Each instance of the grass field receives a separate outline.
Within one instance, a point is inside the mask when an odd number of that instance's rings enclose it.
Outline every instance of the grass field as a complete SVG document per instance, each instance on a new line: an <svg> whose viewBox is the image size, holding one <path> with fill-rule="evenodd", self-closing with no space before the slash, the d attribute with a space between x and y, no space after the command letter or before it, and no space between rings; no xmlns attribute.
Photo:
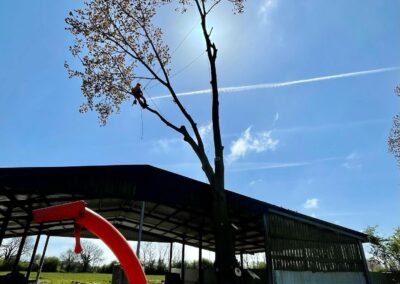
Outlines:
<svg viewBox="0 0 400 284"><path fill-rule="evenodd" d="M44 272L40 274L40 279L39 283L44 284L71 284L72 281L78 281L87 284L107 284L111 283L111 274L89 273L48 273ZM154 284L159 284L163 279L164 281L164 276L152 275L147 275L149 283ZM32 273L29 279L36 279L36 273ZM0 272L0 275L4 275L9 272Z"/></svg>

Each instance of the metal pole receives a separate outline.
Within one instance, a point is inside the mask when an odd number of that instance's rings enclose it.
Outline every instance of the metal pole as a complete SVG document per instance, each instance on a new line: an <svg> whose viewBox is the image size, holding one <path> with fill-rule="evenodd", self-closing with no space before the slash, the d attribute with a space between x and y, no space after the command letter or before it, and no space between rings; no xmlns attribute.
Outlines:
<svg viewBox="0 0 400 284"><path fill-rule="evenodd" d="M4 215L5 220L3 222L0 231L0 247L1 245L6 232L8 225L9 221L10 221L13 208L13 207L11 204L7 209L7 210Z"/></svg>
<svg viewBox="0 0 400 284"><path fill-rule="evenodd" d="M267 279L267 283L269 284L273 284L273 271L271 253L271 247L269 235L269 230L268 213L264 214L263 214L264 234L265 251L266 261Z"/></svg>
<svg viewBox="0 0 400 284"><path fill-rule="evenodd" d="M40 261L40 264L39 265L37 274L35 282L37 283L39 279L42 269L44 261L44 259L47 248L50 236L48 234L47 236L44 247Z"/></svg>
<svg viewBox="0 0 400 284"><path fill-rule="evenodd" d="M243 262L243 253L244 252L240 251L240 264L242 269L244 269Z"/></svg>
<svg viewBox="0 0 400 284"><path fill-rule="evenodd" d="M142 237L143 222L144 218L145 204L144 200L142 203L140 219L139 229L138 240L136 252L137 257L140 259L140 248Z"/></svg>
<svg viewBox="0 0 400 284"><path fill-rule="evenodd" d="M173 248L173 242L170 243L170 247L169 262L169 273L173 272L172 271L172 264Z"/></svg>
<svg viewBox="0 0 400 284"><path fill-rule="evenodd" d="M40 226L38 234L36 238L36 239L32 253L31 259L27 270L26 277L27 282L29 279L32 268L36 253L39 242L40 241L41 233L42 228Z"/></svg>
<svg viewBox="0 0 400 284"><path fill-rule="evenodd" d="M202 233L200 233L199 236L199 258L198 262L199 276L199 284L203 284L203 275L202 258L202 250L203 246L202 237Z"/></svg>
<svg viewBox="0 0 400 284"><path fill-rule="evenodd" d="M182 252L181 263L182 261L181 266L181 273L182 283L184 284L185 282L185 239L183 239L182 242Z"/></svg>
<svg viewBox="0 0 400 284"><path fill-rule="evenodd" d="M359 251L360 252L363 264L363 270L366 281L366 284L371 284L372 282L371 276L369 272L367 261L365 257L365 255L362 243L361 241L358 241L358 245Z"/></svg>
<svg viewBox="0 0 400 284"><path fill-rule="evenodd" d="M26 221L26 223L24 229L23 236L21 237L20 244L15 260L13 266L12 271L13 273L17 272L18 268L19 261L22 254L26 239L30 225L31 219L30 215Z"/></svg>

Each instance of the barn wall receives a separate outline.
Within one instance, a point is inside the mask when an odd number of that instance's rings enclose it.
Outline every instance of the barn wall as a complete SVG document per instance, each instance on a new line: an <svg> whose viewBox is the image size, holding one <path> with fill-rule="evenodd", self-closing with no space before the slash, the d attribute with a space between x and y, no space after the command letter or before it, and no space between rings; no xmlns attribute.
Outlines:
<svg viewBox="0 0 400 284"><path fill-rule="evenodd" d="M329 284L362 284L366 283L364 275L362 272L318 272L314 273L309 271L302 271L304 272L296 271L283 271L277 270L273 272L274 276L274 284L284 284L288 283L305 284L322 284L320 283Z"/></svg>
<svg viewBox="0 0 400 284"><path fill-rule="evenodd" d="M362 253L359 248L358 240L343 235L332 231L278 215L272 214L269 217L269 238L273 270L284 271L282 270L291 271L329 272L362 272L363 268Z"/></svg>

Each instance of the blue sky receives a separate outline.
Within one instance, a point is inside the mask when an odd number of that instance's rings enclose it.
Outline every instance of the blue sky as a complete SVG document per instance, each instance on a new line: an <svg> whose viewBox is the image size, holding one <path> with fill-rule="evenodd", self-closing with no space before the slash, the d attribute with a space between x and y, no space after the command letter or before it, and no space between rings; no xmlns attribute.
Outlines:
<svg viewBox="0 0 400 284"><path fill-rule="evenodd" d="M373 74L355 74L342 78L336 77L284 86L235 89L221 94L221 123L227 161L226 184L228 189L357 230L376 224L384 235L400 224L400 197L398 168L394 158L387 150L387 140L392 118L399 110L398 99L392 90L400 81L400 70L381 68L400 67L400 35L399 1L322 1L256 0L248 1L244 15L230 15L230 7L221 6L209 23L214 27L213 36L219 51L218 66L220 87L234 87L295 81L356 72L381 69ZM196 157L177 135L162 125L153 116L126 102L120 113L112 116L105 127L100 127L95 113L81 114L77 111L84 99L81 93L79 80L68 78L63 66L65 60L75 62L67 50L73 39L65 30L64 18L71 9L79 7L82 1L1 1L0 6L0 33L1 37L0 68L0 167L123 164L149 164L205 181ZM175 89L180 93L209 89L208 68L200 31L195 26L199 21L192 12L183 15L165 12L157 20L164 28L167 43L174 49L187 36L180 48L173 55L173 72L181 72L173 78ZM206 141L211 142L207 126L210 122L210 99L208 93L181 97L182 101L203 128ZM177 111L170 99L155 99L158 108L173 119L178 119ZM146 89L148 96L157 97L167 94L158 86ZM55 240L51 250L54 254L64 239Z"/></svg>

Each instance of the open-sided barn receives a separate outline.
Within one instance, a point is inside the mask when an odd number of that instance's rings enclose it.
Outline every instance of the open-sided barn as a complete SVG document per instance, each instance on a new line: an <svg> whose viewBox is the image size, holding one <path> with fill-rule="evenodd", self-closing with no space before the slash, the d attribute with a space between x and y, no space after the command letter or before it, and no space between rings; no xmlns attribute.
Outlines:
<svg viewBox="0 0 400 284"><path fill-rule="evenodd" d="M210 202L211 190L207 184L148 165L125 165L119 166L46 167L36 168L0 168L0 242L5 238L30 235L63 236L73 236L73 221L57 221L40 225L31 222L31 213L33 209L41 208L76 200L85 200L88 207L100 214L108 220L129 240L137 240L173 243L177 242L200 248L198 256L201 260L202 249L214 251L214 238L212 230ZM227 198L232 225L235 229L235 246L238 256L260 252L265 252L267 265L259 283L330 283L330 279L343 279L344 283L370 283L362 242L367 242L367 237L362 233L235 193L227 190ZM203 269L199 269L197 283L206 283ZM83 230L82 237L94 237L88 232ZM185 278L184 268L181 276Z"/></svg>

